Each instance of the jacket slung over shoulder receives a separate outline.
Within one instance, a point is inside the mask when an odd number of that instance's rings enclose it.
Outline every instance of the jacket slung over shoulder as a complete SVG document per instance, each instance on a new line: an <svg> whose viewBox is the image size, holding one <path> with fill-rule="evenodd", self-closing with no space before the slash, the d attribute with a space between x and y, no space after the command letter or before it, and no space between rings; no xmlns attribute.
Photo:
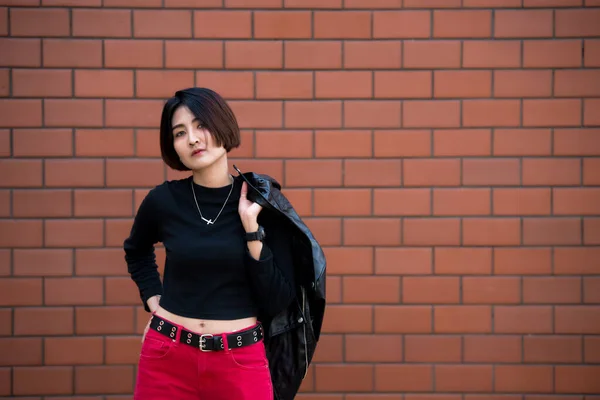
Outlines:
<svg viewBox="0 0 600 400"><path fill-rule="evenodd" d="M310 365L321 333L326 304L326 261L322 248L281 191L281 185L273 178L267 175L250 172L243 173L234 165L235 170L241 175L248 185L248 199L261 205L263 209L259 215L259 223L264 226L267 233L265 241L271 251L278 268L284 268L293 273L295 285L293 298L286 304L279 304L275 314L267 312L259 317L265 328L265 344L270 367L276 400L291 400L295 398ZM269 235L269 226L275 227L271 230L275 235Z"/></svg>

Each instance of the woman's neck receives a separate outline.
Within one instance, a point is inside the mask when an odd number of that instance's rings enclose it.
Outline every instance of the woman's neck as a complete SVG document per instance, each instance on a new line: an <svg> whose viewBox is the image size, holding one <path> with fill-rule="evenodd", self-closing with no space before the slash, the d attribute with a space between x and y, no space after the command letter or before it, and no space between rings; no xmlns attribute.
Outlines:
<svg viewBox="0 0 600 400"><path fill-rule="evenodd" d="M193 181L197 184L205 187L214 188L223 187L232 184L232 178L229 172L227 162L225 158L221 159L210 166L201 170L193 171Z"/></svg>

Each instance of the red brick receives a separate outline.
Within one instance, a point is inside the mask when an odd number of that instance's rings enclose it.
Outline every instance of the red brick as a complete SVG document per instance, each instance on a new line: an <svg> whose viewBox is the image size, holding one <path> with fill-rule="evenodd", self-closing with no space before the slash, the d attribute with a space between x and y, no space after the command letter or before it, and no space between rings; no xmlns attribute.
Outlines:
<svg viewBox="0 0 600 400"><path fill-rule="evenodd" d="M37 67L41 66L41 39L19 38L0 38L0 64L4 67Z"/></svg>
<svg viewBox="0 0 600 400"><path fill-rule="evenodd" d="M354 333L366 333L372 331L373 311L373 307L365 305L355 305L351 306L345 305L337 305L329 308L328 315L324 318L323 325L323 333L343 333L347 334Z"/></svg>
<svg viewBox="0 0 600 400"><path fill-rule="evenodd" d="M401 243L401 225L399 219L391 218L357 218L346 220L344 224L344 244L349 246L356 245L364 246L369 245L375 246L398 245ZM368 236L364 236L364 232L371 232Z"/></svg>
<svg viewBox="0 0 600 400"><path fill-rule="evenodd" d="M73 380L73 371L72 367L54 367L45 366L41 367L18 367L13 369L13 394L18 396L33 395L65 395L72 394Z"/></svg>
<svg viewBox="0 0 600 400"><path fill-rule="evenodd" d="M582 306L563 306L557 305L555 308L555 333L560 334L596 334L596 333L600 327L600 308L596 307Z"/></svg>
<svg viewBox="0 0 600 400"><path fill-rule="evenodd" d="M408 130L378 130L374 132L374 140L373 144L374 148L374 156L378 158L399 157L408 157L431 156L431 135L429 131L424 129Z"/></svg>
<svg viewBox="0 0 600 400"><path fill-rule="evenodd" d="M38 278L0 278L0 306L6 307L9 306L38 306L42 305L42 280Z"/></svg>
<svg viewBox="0 0 600 400"><path fill-rule="evenodd" d="M76 307L76 331L78 335L86 335L93 334L97 335L104 334L110 335L115 334L131 334L134 332L133 319L133 309L130 307Z"/></svg>
<svg viewBox="0 0 600 400"><path fill-rule="evenodd" d="M531 8L538 7L564 7L583 6L584 0L523 0L524 2L523 6L526 7L533 7Z"/></svg>
<svg viewBox="0 0 600 400"><path fill-rule="evenodd" d="M581 220L573 218L555 218L549 219L532 217L523 220L523 243L526 245L570 245L581 244L582 237L581 230Z"/></svg>
<svg viewBox="0 0 600 400"><path fill-rule="evenodd" d="M548 70L498 70L494 72L494 87L493 92L495 97L499 98L504 97L508 97L512 98L517 97L550 97L552 92L552 72Z"/></svg>
<svg viewBox="0 0 600 400"><path fill-rule="evenodd" d="M553 215L600 215L600 188L558 188L553 190Z"/></svg>
<svg viewBox="0 0 600 400"><path fill-rule="evenodd" d="M8 187L12 188L23 187L38 187L42 186L42 164L41 160L9 159L0 160L0 187Z"/></svg>
<svg viewBox="0 0 600 400"><path fill-rule="evenodd" d="M436 248L434 253L435 261L435 275L454 275L458 274L465 275L489 275L492 270L492 254L491 250L487 248L465 247L456 248L450 247L445 248Z"/></svg>
<svg viewBox="0 0 600 400"><path fill-rule="evenodd" d="M173 96L177 90L194 86L194 71L136 71L136 97L143 98L167 98Z"/></svg>
<svg viewBox="0 0 600 400"><path fill-rule="evenodd" d="M495 306L494 327L496 333L525 334L544 334L553 332L552 306Z"/></svg>
<svg viewBox="0 0 600 400"><path fill-rule="evenodd" d="M223 0L164 0L164 7L172 7L176 8L187 7L194 7L217 8L221 8L223 4ZM105 6L107 1L130 1L128 2L136 1L140 1L143 6L154 7L160 7L163 0L153 0L158 4L153 5L145 0L105 0ZM134 5L137 7L138 5Z"/></svg>
<svg viewBox="0 0 600 400"><path fill-rule="evenodd" d="M573 274L586 275L598 274L598 263L595 261L600 254L600 249L596 247L584 247L580 248L576 247L569 247L565 248L555 248L555 274L560 275L569 275Z"/></svg>
<svg viewBox="0 0 600 400"><path fill-rule="evenodd" d="M313 151L313 137L312 132L308 131L256 131L256 156L262 158L311 158Z"/></svg>
<svg viewBox="0 0 600 400"><path fill-rule="evenodd" d="M137 306L140 302L139 292L133 280L129 277L124 277L122 278L107 278L105 282L105 301L107 305L132 305Z"/></svg>
<svg viewBox="0 0 600 400"><path fill-rule="evenodd" d="M591 9L570 9L568 10L556 10L555 14L555 35L558 37L581 37L596 36L600 35L600 27L597 22L600 20L600 10Z"/></svg>
<svg viewBox="0 0 600 400"><path fill-rule="evenodd" d="M499 248L494 250L494 273L498 275L514 275L518 274L525 275L539 275L550 274L552 269L552 255L549 249L540 248L534 249L513 247L515 248Z"/></svg>
<svg viewBox="0 0 600 400"><path fill-rule="evenodd" d="M312 187L327 186L341 186L342 180L342 175L341 162L334 160L290 160L286 162L286 167L285 186L308 186Z"/></svg>
<svg viewBox="0 0 600 400"><path fill-rule="evenodd" d="M517 100L463 100L462 111L463 126L472 127L515 127L520 125L521 113L521 103Z"/></svg>
<svg viewBox="0 0 600 400"><path fill-rule="evenodd" d="M594 39L586 39L584 42L584 65L587 67L600 67L600 40Z"/></svg>
<svg viewBox="0 0 600 400"><path fill-rule="evenodd" d="M75 274L81 276L112 276L127 275L128 273L122 262L123 258L122 252L120 248L89 248L87 249L75 249ZM131 228L133 220L122 220L127 229L125 235L123 235L120 246ZM159 249L156 249L157 257L157 263L161 262ZM107 246L116 246L107 241ZM107 232L109 229L109 225L107 220Z"/></svg>
<svg viewBox="0 0 600 400"><path fill-rule="evenodd" d="M48 6L52 7L57 6L80 7L99 7L103 4L101 0L42 0L42 6Z"/></svg>
<svg viewBox="0 0 600 400"><path fill-rule="evenodd" d="M600 244L600 218L584 218L584 244L588 245L595 244Z"/></svg>
<svg viewBox="0 0 600 400"><path fill-rule="evenodd" d="M475 11L467 10L435 10L433 13L433 36L437 38L489 38L492 34L492 12L488 10L479 10Z"/></svg>
<svg viewBox="0 0 600 400"><path fill-rule="evenodd" d="M371 16L369 12L357 11L315 11L313 16L314 26L314 38L323 39L353 39L370 38L372 29L371 24Z"/></svg>
<svg viewBox="0 0 600 400"><path fill-rule="evenodd" d="M434 156L487 156L491 155L491 131L486 129L470 129L466 130L434 130L433 138L434 142Z"/></svg>
<svg viewBox="0 0 600 400"><path fill-rule="evenodd" d="M374 100L348 100L344 102L344 126L351 128L399 128L401 125L401 103L398 101Z"/></svg>
<svg viewBox="0 0 600 400"><path fill-rule="evenodd" d="M494 37L501 38L516 38L539 37L553 37L553 10L497 10L494 15Z"/></svg>
<svg viewBox="0 0 600 400"><path fill-rule="evenodd" d="M299 40L295 41L286 41L284 44L284 67L290 69L336 69L342 67L342 44L338 41L306 41Z"/></svg>
<svg viewBox="0 0 600 400"><path fill-rule="evenodd" d="M477 40L465 41L463 47L463 68L511 68L520 67L521 63L521 45L519 41L514 40L491 41Z"/></svg>
<svg viewBox="0 0 600 400"><path fill-rule="evenodd" d="M459 102L452 100L420 100L412 101L408 100L403 102L402 107L402 126L410 128L453 128L460 126L460 106Z"/></svg>
<svg viewBox="0 0 600 400"><path fill-rule="evenodd" d="M401 168L401 164L399 160L381 160L371 159L369 160L349 160L345 161L344 180L344 186L363 186L367 185L380 186L400 186L402 173ZM371 175L378 174L379 178L376 183L372 182Z"/></svg>
<svg viewBox="0 0 600 400"><path fill-rule="evenodd" d="M13 155L17 157L45 157L47 158L56 157L73 156L72 151L73 135L71 129L13 129Z"/></svg>
<svg viewBox="0 0 600 400"><path fill-rule="evenodd" d="M284 125L287 128L305 128L309 129L328 128L340 128L342 125L342 105L340 101L327 100L317 101L292 101L285 101L283 105L285 118Z"/></svg>
<svg viewBox="0 0 600 400"><path fill-rule="evenodd" d="M35 217L39 218L44 217L72 217L71 190L63 190L41 189L39 190L14 190L12 198L13 210L13 217L19 218L28 217Z"/></svg>
<svg viewBox="0 0 600 400"><path fill-rule="evenodd" d="M0 99L0 126L13 128L22 127L40 127L42 124L42 104L40 100L12 99Z"/></svg>
<svg viewBox="0 0 600 400"><path fill-rule="evenodd" d="M371 214L371 191L367 189L315 189L314 194L314 216L366 216ZM352 202L345 201L351 197Z"/></svg>
<svg viewBox="0 0 600 400"><path fill-rule="evenodd" d="M72 307L27 307L23 308L16 308L14 311L14 336L26 335L30 336L34 335L41 336L68 335L73 335L74 331L74 319Z"/></svg>
<svg viewBox="0 0 600 400"><path fill-rule="evenodd" d="M383 71L379 72L375 72L374 79L374 97L379 98L430 98L432 91L432 82L431 73L426 71Z"/></svg>
<svg viewBox="0 0 600 400"><path fill-rule="evenodd" d="M134 386L135 376L133 366L81 366L75 368L74 386L76 394L115 394L127 392Z"/></svg>
<svg viewBox="0 0 600 400"><path fill-rule="evenodd" d="M224 0L225 7L234 8L279 8L283 6L283 0Z"/></svg>
<svg viewBox="0 0 600 400"><path fill-rule="evenodd" d="M324 130L315 132L315 157L322 157L326 158L335 157L370 157L372 154L372 137L371 132L364 130Z"/></svg>
<svg viewBox="0 0 600 400"><path fill-rule="evenodd" d="M44 175L44 182L47 187L59 187L104 186L104 162L101 160L87 160L65 159L63 160L48 160L45 162Z"/></svg>
<svg viewBox="0 0 600 400"><path fill-rule="evenodd" d="M73 267L73 254L71 250L61 249L17 249L13 251L13 274L17 276L63 276L72 275Z"/></svg>
<svg viewBox="0 0 600 400"><path fill-rule="evenodd" d="M250 99L254 98L254 87L255 83L253 73L248 71L196 71L196 84L199 86L210 87L226 99ZM295 93L303 92L296 87L276 87L270 86L265 88L268 95L274 96L278 93L285 93L286 97L292 92ZM260 85L257 78L257 98L261 98L262 87L265 80L262 79ZM273 80L272 74L269 74L267 80Z"/></svg>
<svg viewBox="0 0 600 400"><path fill-rule="evenodd" d="M134 37L147 38L188 38L192 37L192 15L191 11L177 10L133 10L133 33Z"/></svg>
<svg viewBox="0 0 600 400"><path fill-rule="evenodd" d="M403 163L403 177L402 182L404 186L459 186L461 180L460 161L456 159L406 159Z"/></svg>
<svg viewBox="0 0 600 400"><path fill-rule="evenodd" d="M389 8L402 8L402 0L344 0L344 8L349 9L366 9Z"/></svg>
<svg viewBox="0 0 600 400"><path fill-rule="evenodd" d="M44 282L44 305L51 305L60 306L69 305L99 305L103 303L103 283L101 278L47 278Z"/></svg>
<svg viewBox="0 0 600 400"><path fill-rule="evenodd" d="M375 69L400 68L402 61L402 45L400 41L367 41L355 40L344 43L344 67L353 69L370 68Z"/></svg>
<svg viewBox="0 0 600 400"><path fill-rule="evenodd" d="M47 365L69 365L102 364L104 357L104 347L102 338L94 337L68 337L60 338L46 338L44 348L44 360Z"/></svg>
<svg viewBox="0 0 600 400"><path fill-rule="evenodd" d="M131 40L127 39L121 40L116 40L106 39L104 42L104 68L159 68L163 67L163 47L165 47L167 56L166 58L167 62L166 67L173 67L169 62L174 62L169 55L169 45L163 45L164 41L154 40ZM187 64L185 68L193 68L197 65ZM212 63L218 62L221 67L221 62L215 60L209 57ZM189 55L185 53L186 62ZM208 56L205 52L204 56Z"/></svg>
<svg viewBox="0 0 600 400"><path fill-rule="evenodd" d="M415 246L435 246L451 246L460 244L460 220L453 218L428 218L426 219L414 218L403 220L402 229L402 237L404 245Z"/></svg>
<svg viewBox="0 0 600 400"><path fill-rule="evenodd" d="M284 0L284 8L326 8L331 9L338 8L342 8L342 0Z"/></svg>
<svg viewBox="0 0 600 400"><path fill-rule="evenodd" d="M550 185L562 186L567 185L579 185L581 181L581 160L565 158L533 158L531 159L524 159L522 163L522 184L527 186Z"/></svg>
<svg viewBox="0 0 600 400"><path fill-rule="evenodd" d="M28 36L45 37L70 36L70 23L69 10L65 9L37 9L11 8L10 15L11 36Z"/></svg>
<svg viewBox="0 0 600 400"><path fill-rule="evenodd" d="M87 68L102 67L102 40L78 39L51 39L43 39L43 63L44 67L60 67Z"/></svg>
<svg viewBox="0 0 600 400"><path fill-rule="evenodd" d="M580 278L564 277L546 277L542 278L532 277L523 278L523 302L534 304L552 304L575 303L580 303L582 296L582 287Z"/></svg>
<svg viewBox="0 0 600 400"><path fill-rule="evenodd" d="M505 365L499 365L495 367L495 389L499 392L516 392L553 393L553 366L547 366Z"/></svg>
<svg viewBox="0 0 600 400"><path fill-rule="evenodd" d="M307 39L311 37L312 24L311 19L311 13L307 11L262 11L254 13L254 38L259 39Z"/></svg>
<svg viewBox="0 0 600 400"><path fill-rule="evenodd" d="M523 339L524 350L523 355L523 361L530 363L579 363L583 361L581 352L582 344L582 339L577 337L561 336L552 337L542 336L528 336Z"/></svg>
<svg viewBox="0 0 600 400"><path fill-rule="evenodd" d="M81 219L74 220L62 219L56 219L52 220L47 220L45 224L45 247L95 247L103 245L103 220Z"/></svg>
<svg viewBox="0 0 600 400"><path fill-rule="evenodd" d="M517 189L505 188L499 188L493 190L493 199L494 215L518 216L529 215L550 215L551 211L551 193L550 189L540 188L523 188Z"/></svg>
<svg viewBox="0 0 600 400"><path fill-rule="evenodd" d="M521 361L522 353L522 338L516 335L469 335L464 338L464 361L471 363L517 363Z"/></svg>
<svg viewBox="0 0 600 400"><path fill-rule="evenodd" d="M106 337L105 347L106 357L106 364L134 364L139 362L140 337L136 336L126 336L122 337L118 336Z"/></svg>
<svg viewBox="0 0 600 400"><path fill-rule="evenodd" d="M461 7L461 0L404 0L403 7L406 8L457 8Z"/></svg>
<svg viewBox="0 0 600 400"><path fill-rule="evenodd" d="M432 333L432 308L429 306L376 306L374 310L374 327L376 333Z"/></svg>
<svg viewBox="0 0 600 400"><path fill-rule="evenodd" d="M356 334L352 335L347 335L345 339L346 348L345 353L345 361L349 363L356 362L398 362L402 361L403 351L402 337L398 335L365 335ZM315 356L315 361L318 361Z"/></svg>
<svg viewBox="0 0 600 400"><path fill-rule="evenodd" d="M258 128L281 128L283 121L283 113L282 115L283 105L281 101L231 101L229 104L236 116L238 123L241 129Z"/></svg>
<svg viewBox="0 0 600 400"><path fill-rule="evenodd" d="M431 27L431 11L403 10L401 11L373 11L373 38L381 39L400 38L404 39L429 38Z"/></svg>
<svg viewBox="0 0 600 400"><path fill-rule="evenodd" d="M401 300L400 277L343 277L343 303L359 304L364 303L371 304L375 303L380 304L396 304Z"/></svg>
<svg viewBox="0 0 600 400"><path fill-rule="evenodd" d="M556 391L563 393L598 393L600 390L600 383L597 378L598 374L600 374L600 369L597 365L563 366L558 365L555 369L555 384ZM590 398L592 396L585 396Z"/></svg>
<svg viewBox="0 0 600 400"><path fill-rule="evenodd" d="M18 97L70 97L72 94L71 79L71 71L65 70L48 70L26 69L13 69L12 74L12 88L13 96Z"/></svg>
<svg viewBox="0 0 600 400"><path fill-rule="evenodd" d="M312 99L314 95L313 90L314 85L313 80L313 74L306 72L258 72L256 75L256 99ZM249 86L253 86L251 82Z"/></svg>
<svg viewBox="0 0 600 400"><path fill-rule="evenodd" d="M554 77L554 96L559 97L589 97L598 96L600 93L600 70L556 70Z"/></svg>
<svg viewBox="0 0 600 400"><path fill-rule="evenodd" d="M464 277L462 280L462 300L464 304L513 304L520 303L521 299L521 288L520 279L516 277Z"/></svg>
<svg viewBox="0 0 600 400"><path fill-rule="evenodd" d="M378 392L428 392L432 390L433 384L433 366L429 365L422 365L382 364L375 366L375 390ZM397 378L402 376L402 379Z"/></svg>
<svg viewBox="0 0 600 400"><path fill-rule="evenodd" d="M374 382L373 366L367 365L325 365L318 365L315 372L316 376L316 390L325 392L338 391L358 391L362 392L372 390ZM344 377L343 380L339 378Z"/></svg>
<svg viewBox="0 0 600 400"><path fill-rule="evenodd" d="M134 92L133 71L106 70L77 70L75 73L75 97L132 97Z"/></svg>
<svg viewBox="0 0 600 400"><path fill-rule="evenodd" d="M130 160L124 159L113 159L107 161L106 168L106 185L112 187L129 187L133 186L140 187L152 187L161 183L164 179L164 172L162 160L148 159L134 159Z"/></svg>
<svg viewBox="0 0 600 400"><path fill-rule="evenodd" d="M42 338L2 338L0 341L0 351L3 356L0 361L0 365L5 366L21 366L42 365Z"/></svg>
<svg viewBox="0 0 600 400"><path fill-rule="evenodd" d="M491 392L493 385L493 376L494 372L491 365L477 365L473 366L469 365L435 365L436 390L454 392Z"/></svg>
<svg viewBox="0 0 600 400"><path fill-rule="evenodd" d="M433 96L437 98L457 98L490 97L492 92L492 73L489 71L470 71L464 70L462 71L434 71L434 89Z"/></svg>
<svg viewBox="0 0 600 400"><path fill-rule="evenodd" d="M132 217L132 194L131 190L85 190L76 190L74 194L74 216L79 217Z"/></svg>
<svg viewBox="0 0 600 400"><path fill-rule="evenodd" d="M131 18L131 10L104 10L82 9L74 9L72 12L72 28L73 36L96 37L130 37L132 33Z"/></svg>
<svg viewBox="0 0 600 400"><path fill-rule="evenodd" d="M42 221L40 220L29 220L25 219L21 220L8 220L4 219L0 221L1 232L3 232L0 236L0 247L37 247L42 245L43 240Z"/></svg>
<svg viewBox="0 0 600 400"><path fill-rule="evenodd" d="M520 178L520 171L519 160L508 158L503 159L465 159L463 162L463 184L476 186L487 185L501 186L506 185L514 185L519 184Z"/></svg>
<svg viewBox="0 0 600 400"><path fill-rule="evenodd" d="M584 119L583 124L586 126L600 126L600 113L598 112L600 109L600 101L597 99L584 99Z"/></svg>
<svg viewBox="0 0 600 400"><path fill-rule="evenodd" d="M513 245L519 245L521 242L521 228L519 219L515 218L474 218L463 220L462 230L463 234L463 244L468 245L510 246Z"/></svg>
<svg viewBox="0 0 600 400"><path fill-rule="evenodd" d="M550 155L552 146L552 137L549 129L495 129L493 137L493 154L499 156L521 156Z"/></svg>
<svg viewBox="0 0 600 400"><path fill-rule="evenodd" d="M134 156L134 139L133 130L105 129L77 129L75 132L75 154L80 157L86 157L127 156Z"/></svg>
<svg viewBox="0 0 600 400"><path fill-rule="evenodd" d="M560 156L591 156L600 155L600 129L587 129L554 129L554 154Z"/></svg>
<svg viewBox="0 0 600 400"><path fill-rule="evenodd" d="M433 189L433 215L444 216L489 215L491 211L491 195L489 189L472 189L465 188L461 189Z"/></svg>
<svg viewBox="0 0 600 400"><path fill-rule="evenodd" d="M583 185L600 185L600 176L597 171L600 171L600 159L585 158L583 161Z"/></svg>
<svg viewBox="0 0 600 400"><path fill-rule="evenodd" d="M460 282L458 277L404 277L402 280L402 304L455 304L460 302Z"/></svg>
<svg viewBox="0 0 600 400"><path fill-rule="evenodd" d="M388 248L377 248L375 251L375 273L383 275L417 275L430 274L432 271L432 250L425 248L386 247ZM397 260L403 260L401 263Z"/></svg>
<svg viewBox="0 0 600 400"><path fill-rule="evenodd" d="M354 275L371 274L373 271L373 251L371 248L343 247L329 247L324 249L324 252L328 261L328 271L333 275Z"/></svg>
<svg viewBox="0 0 600 400"><path fill-rule="evenodd" d="M229 69L278 69L283 67L283 43L280 41L259 41L255 42L241 41L227 41L225 44L225 67Z"/></svg>
<svg viewBox="0 0 600 400"><path fill-rule="evenodd" d="M448 306L434 306L434 328L436 333L490 333L492 328L491 307L475 305L459 305L455 306L452 305Z"/></svg>
<svg viewBox="0 0 600 400"><path fill-rule="evenodd" d="M70 127L74 126L85 127L95 127L102 126L103 122L103 102L99 99L46 99L44 102L44 122L46 126L63 127Z"/></svg>
<svg viewBox="0 0 600 400"><path fill-rule="evenodd" d="M405 354L405 362L460 362L461 358L461 339L457 336L437 336L437 337L425 335L406 335L404 340L406 349Z"/></svg>
<svg viewBox="0 0 600 400"><path fill-rule="evenodd" d="M373 196L373 214L377 216L405 216L410 215L414 216L421 215L431 215L431 195L429 190L425 189L408 189L375 189ZM402 204L402 208L398 208L398 204Z"/></svg>
<svg viewBox="0 0 600 400"><path fill-rule="evenodd" d="M194 37L200 38L244 39L252 37L252 13L249 11L237 11L210 10L208 11L195 11L193 16L194 26Z"/></svg>
<svg viewBox="0 0 600 400"><path fill-rule="evenodd" d="M4 97L8 97L9 95L11 82L10 84L10 78L9 69L0 69L0 95Z"/></svg>
<svg viewBox="0 0 600 400"><path fill-rule="evenodd" d="M105 103L105 110L106 118L105 126L110 127L156 127L156 121L162 112L163 102L159 100L146 100L134 99L130 100L120 99L108 100Z"/></svg>
<svg viewBox="0 0 600 400"><path fill-rule="evenodd" d="M315 72L315 84L316 88L315 93L316 98L334 99L341 98L363 98L370 97L373 91L372 83L373 79L371 72L357 71L340 71L336 72L322 71Z"/></svg>
<svg viewBox="0 0 600 400"><path fill-rule="evenodd" d="M581 52L581 41L568 39L555 39L551 40L523 40L523 67L528 68L560 68L577 67L581 66L582 61Z"/></svg>

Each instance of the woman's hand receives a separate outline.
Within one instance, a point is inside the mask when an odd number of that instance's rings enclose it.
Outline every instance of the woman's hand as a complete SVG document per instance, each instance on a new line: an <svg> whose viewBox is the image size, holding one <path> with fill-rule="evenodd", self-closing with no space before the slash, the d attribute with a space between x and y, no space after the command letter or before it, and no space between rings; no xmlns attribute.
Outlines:
<svg viewBox="0 0 600 400"><path fill-rule="evenodd" d="M154 296L153 296L147 300L148 307L150 310L152 314L158 309L161 296L160 295L156 295ZM147 324L143 332L143 333L141 341L143 344L146 335L150 327L151 319L152 321L152 315L149 319Z"/></svg>
<svg viewBox="0 0 600 400"><path fill-rule="evenodd" d="M258 230L258 225L257 218L262 209L260 205L247 199L248 186L246 182L243 182L241 192L238 209L239 214L243 225L246 232L254 232Z"/></svg>

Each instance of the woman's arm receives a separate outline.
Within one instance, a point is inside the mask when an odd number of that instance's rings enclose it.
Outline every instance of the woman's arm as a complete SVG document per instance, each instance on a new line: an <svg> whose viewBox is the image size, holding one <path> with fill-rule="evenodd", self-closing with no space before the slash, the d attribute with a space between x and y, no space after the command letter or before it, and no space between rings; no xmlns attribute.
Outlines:
<svg viewBox="0 0 600 400"><path fill-rule="evenodd" d="M139 207L133 222L132 228L128 237L123 244L128 271L139 290L140 297L147 312L153 312L158 305L158 300L162 292L162 284L160 280L154 247L155 244L160 241L159 217L158 208L156 205L156 188L154 188L145 197Z"/></svg>

